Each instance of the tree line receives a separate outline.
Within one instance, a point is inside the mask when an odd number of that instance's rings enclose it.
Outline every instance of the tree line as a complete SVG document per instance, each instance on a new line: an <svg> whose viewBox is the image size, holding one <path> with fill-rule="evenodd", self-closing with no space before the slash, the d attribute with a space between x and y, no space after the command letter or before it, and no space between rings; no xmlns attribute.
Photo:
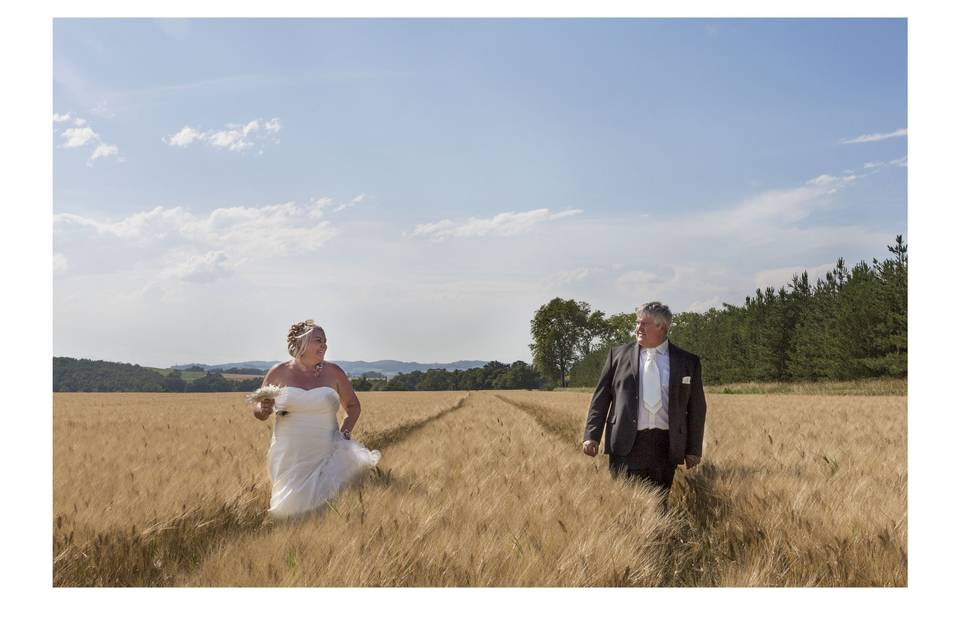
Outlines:
<svg viewBox="0 0 960 640"><path fill-rule="evenodd" d="M702 313L688 312L676 314L668 337L673 343L700 356L705 383L848 380L872 377L905 377L907 373L907 246L898 234L886 260L860 261L851 269L841 257L831 271L812 283L807 272L795 274L790 282L778 288L759 289L741 305L726 304ZM609 348L634 339L635 314L631 312L606 316L583 302L555 298L539 308L531 322L533 365L550 383L561 386L592 386L596 383Z"/></svg>
<svg viewBox="0 0 960 640"><path fill-rule="evenodd" d="M133 364L63 357L53 357L53 392L218 392L251 391L260 387L261 378L240 380L227 379L218 371L210 371L204 376L188 381L183 379L181 371L173 370L166 374L151 368Z"/></svg>
<svg viewBox="0 0 960 640"><path fill-rule="evenodd" d="M517 361L509 365L496 361L490 361L482 367L463 370L428 369L426 372L416 371L398 374L388 379L370 380L364 376L358 379L352 379L352 385L356 391L428 391L451 390L516 389L538 389L546 386L546 380L530 365L522 361Z"/></svg>
<svg viewBox="0 0 960 640"><path fill-rule="evenodd" d="M183 378L180 370L172 370L166 374L140 365L62 357L53 357L53 392L185 392L189 393L253 391L262 385L262 377L239 380L225 378L219 370L207 371L206 375L188 381ZM370 378L364 375L351 381L356 391L472 390L479 389L534 389L543 387L546 383L533 367L520 360L509 365L492 360L483 367L456 371L433 369L402 374L386 379L373 371Z"/></svg>

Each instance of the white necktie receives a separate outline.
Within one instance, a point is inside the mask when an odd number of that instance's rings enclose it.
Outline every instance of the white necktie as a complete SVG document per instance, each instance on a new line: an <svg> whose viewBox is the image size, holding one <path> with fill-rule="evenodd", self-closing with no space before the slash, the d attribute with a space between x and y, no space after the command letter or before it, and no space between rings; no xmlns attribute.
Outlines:
<svg viewBox="0 0 960 640"><path fill-rule="evenodd" d="M642 381L644 405L651 414L655 414L659 409L661 405L661 385L659 369L656 362L654 349L645 349L644 352L645 357Z"/></svg>

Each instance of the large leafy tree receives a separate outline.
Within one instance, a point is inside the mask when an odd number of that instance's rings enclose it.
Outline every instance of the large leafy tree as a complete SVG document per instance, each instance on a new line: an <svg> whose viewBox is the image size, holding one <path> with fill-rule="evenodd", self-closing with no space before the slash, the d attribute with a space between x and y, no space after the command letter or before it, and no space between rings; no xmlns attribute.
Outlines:
<svg viewBox="0 0 960 640"><path fill-rule="evenodd" d="M635 313L620 313L604 318L602 312L596 311L590 317L594 324L588 328L593 338L589 352L580 354L580 357L570 370L568 382L571 386L584 387L594 386L597 382L603 366L607 353L611 347L635 340L636 318Z"/></svg>
<svg viewBox="0 0 960 640"><path fill-rule="evenodd" d="M587 303L563 299L556 297L538 309L531 322L531 333L533 341L530 345L534 366L555 384L566 387L568 382L567 377L571 368L578 358L584 355L583 350L591 345L590 316L590 308Z"/></svg>

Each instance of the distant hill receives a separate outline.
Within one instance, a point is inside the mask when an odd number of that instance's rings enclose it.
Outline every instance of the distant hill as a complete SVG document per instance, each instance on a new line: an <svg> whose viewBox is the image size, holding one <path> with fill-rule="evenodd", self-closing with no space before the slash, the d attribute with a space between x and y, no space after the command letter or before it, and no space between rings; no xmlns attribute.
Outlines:
<svg viewBox="0 0 960 640"><path fill-rule="evenodd" d="M101 392L118 391L135 391L158 392L164 391L165 376L155 370L132 364L58 357L53 357L53 391L97 391Z"/></svg>
<svg viewBox="0 0 960 640"><path fill-rule="evenodd" d="M466 370L485 366L487 361L457 361L449 363L430 363L408 362L392 360L369 361L349 361L335 360L334 362L346 371L349 377L358 377L364 373L377 372L389 377L404 373L410 373L418 370L424 372L430 369L442 369L450 371ZM264 372L277 363L268 361L246 361L241 362L211 365L197 363L174 365L171 369L186 370L201 370L205 371L214 370L228 371L232 369L251 369Z"/></svg>

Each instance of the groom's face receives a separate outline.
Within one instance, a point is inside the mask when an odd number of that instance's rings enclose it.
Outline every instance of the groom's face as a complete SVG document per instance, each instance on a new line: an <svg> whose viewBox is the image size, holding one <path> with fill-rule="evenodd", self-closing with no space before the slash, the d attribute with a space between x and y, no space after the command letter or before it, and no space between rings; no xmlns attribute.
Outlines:
<svg viewBox="0 0 960 640"><path fill-rule="evenodd" d="M636 332L637 339L641 346L646 347L655 347L662 343L666 337L667 333L667 329L660 326L652 318L645 314L638 316Z"/></svg>

